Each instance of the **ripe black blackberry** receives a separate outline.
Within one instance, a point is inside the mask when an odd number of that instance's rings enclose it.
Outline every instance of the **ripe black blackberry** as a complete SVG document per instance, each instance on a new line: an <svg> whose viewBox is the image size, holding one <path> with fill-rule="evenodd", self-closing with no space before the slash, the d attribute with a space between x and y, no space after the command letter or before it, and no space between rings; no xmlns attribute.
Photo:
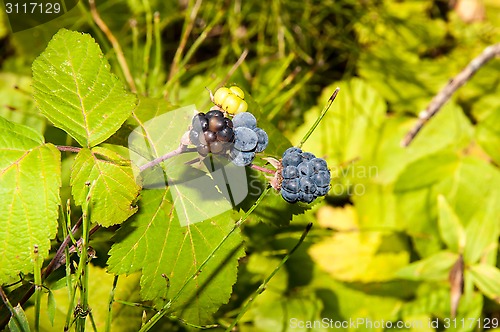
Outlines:
<svg viewBox="0 0 500 332"><path fill-rule="evenodd" d="M224 113L217 109L213 109L206 113L198 113L193 118L191 128L189 135L190 142L197 147L197 150L200 155L205 156L209 153L219 154L223 154L228 151L230 143L234 142L234 137L233 124L231 119L224 117Z"/></svg>

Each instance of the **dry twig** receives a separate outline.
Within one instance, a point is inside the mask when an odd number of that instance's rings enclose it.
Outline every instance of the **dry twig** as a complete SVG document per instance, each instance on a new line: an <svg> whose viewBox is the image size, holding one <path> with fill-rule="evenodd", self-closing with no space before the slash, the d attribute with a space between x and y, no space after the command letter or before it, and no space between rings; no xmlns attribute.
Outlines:
<svg viewBox="0 0 500 332"><path fill-rule="evenodd" d="M446 86L434 97L426 109L419 114L419 119L417 123L405 136L401 143L401 147L407 147L413 140L425 124L426 122L430 120L451 97L456 90L463 85L483 66L489 61L495 57L500 56L500 43L489 46L478 56L469 63L455 78L450 80Z"/></svg>

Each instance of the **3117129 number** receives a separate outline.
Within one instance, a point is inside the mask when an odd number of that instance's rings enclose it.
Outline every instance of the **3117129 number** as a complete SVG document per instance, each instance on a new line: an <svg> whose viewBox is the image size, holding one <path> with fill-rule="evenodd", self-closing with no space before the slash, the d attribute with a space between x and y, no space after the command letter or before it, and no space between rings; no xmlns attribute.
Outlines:
<svg viewBox="0 0 500 332"><path fill-rule="evenodd" d="M5 2L6 14L59 14L61 11L61 7L60 3L56 2L52 3L49 2L45 3L32 2L28 3L17 3Z"/></svg>

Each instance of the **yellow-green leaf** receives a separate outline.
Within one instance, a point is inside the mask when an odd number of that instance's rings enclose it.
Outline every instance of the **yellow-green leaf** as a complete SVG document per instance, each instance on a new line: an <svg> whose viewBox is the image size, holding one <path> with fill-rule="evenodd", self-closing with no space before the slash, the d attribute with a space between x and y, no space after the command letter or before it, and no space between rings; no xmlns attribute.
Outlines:
<svg viewBox="0 0 500 332"><path fill-rule="evenodd" d="M0 117L0 182L0 236L0 284L15 280L20 272L29 274L33 269L33 255L34 245L38 246L39 257L47 257L50 246L50 240L56 235L59 199L59 190L61 183L60 153L52 144L43 144L43 138L32 129L21 125L12 123Z"/></svg>
<svg viewBox="0 0 500 332"><path fill-rule="evenodd" d="M33 62L33 81L34 97L42 114L46 116L54 125L64 130L69 134L81 145L85 147L92 147L104 141L116 132L122 124L130 115L136 104L136 97L126 92L123 85L115 75L111 73L109 64L103 55L98 45L90 35L62 29L52 38L45 51Z"/></svg>
<svg viewBox="0 0 500 332"><path fill-rule="evenodd" d="M140 180L135 178L133 168L134 167L129 160L123 157L127 150L116 146L115 149L125 150L122 155L108 148L102 147L96 147L91 150L84 148L78 154L72 167L71 178L72 193L77 205L82 205L86 198L86 191L85 186L86 182L90 183L95 182L90 191L91 199L91 211L92 221L100 224L106 227L111 225L120 223L127 219L138 210L134 204L140 191Z"/></svg>

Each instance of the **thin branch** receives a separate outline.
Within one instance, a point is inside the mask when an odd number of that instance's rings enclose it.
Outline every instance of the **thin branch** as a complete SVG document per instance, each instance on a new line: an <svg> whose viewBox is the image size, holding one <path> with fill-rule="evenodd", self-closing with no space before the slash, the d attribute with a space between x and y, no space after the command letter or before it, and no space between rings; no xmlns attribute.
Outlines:
<svg viewBox="0 0 500 332"><path fill-rule="evenodd" d="M13 318L14 323L15 323L19 330L23 332L26 331L22 324L23 319L11 304L7 296L1 286L0 287L0 297L5 305L9 310L10 311ZM8 316L7 319L9 318Z"/></svg>
<svg viewBox="0 0 500 332"><path fill-rule="evenodd" d="M181 144L178 148L170 152L151 161L141 166L140 167L139 169L141 172L158 164L166 160L182 153L188 151L186 145Z"/></svg>
<svg viewBox="0 0 500 332"><path fill-rule="evenodd" d="M56 146L59 151L65 151L78 153L81 149L82 148L70 146Z"/></svg>
<svg viewBox="0 0 500 332"><path fill-rule="evenodd" d="M413 140L426 123L432 118L451 97L455 92L459 88L472 78L473 75L483 66L489 61L495 57L500 56L500 43L489 46L478 56L469 63L455 78L450 80L446 86L435 96L425 110L419 114L419 119L417 123L405 136L401 143L401 147L407 147Z"/></svg>
<svg viewBox="0 0 500 332"><path fill-rule="evenodd" d="M277 172L257 165L252 164L251 163L250 168L269 174L273 175Z"/></svg>
<svg viewBox="0 0 500 332"><path fill-rule="evenodd" d="M56 253L52 259L49 264L45 269L42 274L42 279L45 280L51 273L57 269L63 264L65 263L64 250L67 246L71 240L71 236L68 234L64 240L59 247ZM19 302L19 303L22 306L29 300L33 294L36 286L32 285L30 289L27 291ZM82 217L77 222L71 229L72 235L76 234L82 222ZM93 235L101 226L97 225L90 230L89 235ZM75 246L70 247L70 252L75 252L76 250ZM0 326L4 325L4 321L0 322ZM77 241L77 246L80 244L81 240Z"/></svg>
<svg viewBox="0 0 500 332"><path fill-rule="evenodd" d="M334 101L340 90L340 89L338 86L330 97L327 104L320 114L320 115L316 120L309 130L302 139L297 147L301 149L302 146L307 140L314 131L328 111Z"/></svg>
<svg viewBox="0 0 500 332"><path fill-rule="evenodd" d="M202 3L202 0L196 0L193 6L189 6L186 11L186 18L184 22L183 30L181 40L179 46L178 46L173 60L171 64L170 70L167 82L171 81L176 74L179 69L179 65L190 35L194 26L197 15ZM165 90L164 93L164 97L167 97L169 91Z"/></svg>
<svg viewBox="0 0 500 332"><path fill-rule="evenodd" d="M43 279L45 279L55 270L61 265L62 258L64 253L64 249L66 248L69 243L71 239L71 235L70 237L69 233L61 244L53 258L50 262L48 266L46 268L43 274ZM77 231L82 223L82 218L79 218L79 219L75 225L73 226L71 231L73 235L76 234Z"/></svg>
<svg viewBox="0 0 500 332"><path fill-rule="evenodd" d="M43 272L42 276L44 280L55 270L61 265L61 257L64 253L65 247L70 243L71 236L68 234L58 249L58 250L50 262ZM26 293L20 301L19 304L23 305L30 299L33 294L35 290L35 285L32 285L30 289ZM76 234L76 233L80 226L82 222L82 218L80 218L71 230L72 234Z"/></svg>
<svg viewBox="0 0 500 332"><path fill-rule="evenodd" d="M248 54L248 49L244 49L244 50L236 62L231 68L228 72L227 74L222 81L222 82L219 83L215 90L225 85L226 83L234 73L241 65L246 58Z"/></svg>
<svg viewBox="0 0 500 332"><path fill-rule="evenodd" d="M128 84L132 92L136 94L137 89L133 78L130 71L127 63L122 49L118 41L111 31L107 25L101 18L99 14L95 5L95 0L89 0L90 8L91 13L94 21L107 37L113 46L119 63L121 67Z"/></svg>

